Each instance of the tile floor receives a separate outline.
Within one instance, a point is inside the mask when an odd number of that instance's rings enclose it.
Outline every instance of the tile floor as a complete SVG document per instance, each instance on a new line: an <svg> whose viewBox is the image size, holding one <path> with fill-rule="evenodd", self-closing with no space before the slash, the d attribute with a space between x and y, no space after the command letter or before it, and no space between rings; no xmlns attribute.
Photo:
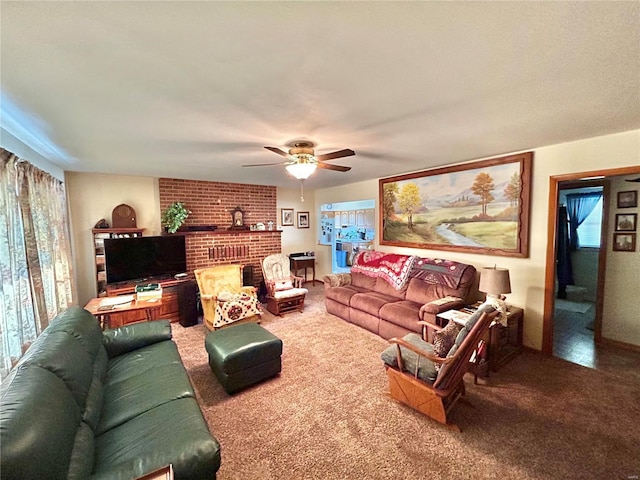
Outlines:
<svg viewBox="0 0 640 480"><path fill-rule="evenodd" d="M554 315L554 356L562 358L568 361L586 366L591 368L595 368L596 352L594 341L594 331L586 327L591 325L594 320L595 308L592 304L584 314L556 308Z"/></svg>
<svg viewBox="0 0 640 480"><path fill-rule="evenodd" d="M640 383L640 352L624 349L609 345L595 345L593 335L593 331L587 328L594 320L595 310L593 304L585 314L556 309L554 313L554 342L553 355L565 360L614 375L618 375L626 380L633 378Z"/></svg>

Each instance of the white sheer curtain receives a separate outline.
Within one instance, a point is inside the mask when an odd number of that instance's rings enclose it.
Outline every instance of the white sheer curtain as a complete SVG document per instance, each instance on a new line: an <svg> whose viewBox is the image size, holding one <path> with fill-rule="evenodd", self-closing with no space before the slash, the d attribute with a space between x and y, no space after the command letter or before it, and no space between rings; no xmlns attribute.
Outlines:
<svg viewBox="0 0 640 480"><path fill-rule="evenodd" d="M74 301L65 190L63 183L5 150L0 148L0 273L2 280L0 287L0 333L2 344L0 352L0 377L4 378L9 370L54 316Z"/></svg>

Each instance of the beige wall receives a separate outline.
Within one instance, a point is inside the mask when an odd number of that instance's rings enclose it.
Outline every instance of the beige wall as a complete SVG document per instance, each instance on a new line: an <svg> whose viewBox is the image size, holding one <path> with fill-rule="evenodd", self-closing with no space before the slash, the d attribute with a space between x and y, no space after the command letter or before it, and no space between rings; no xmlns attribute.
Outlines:
<svg viewBox="0 0 640 480"><path fill-rule="evenodd" d="M602 332L603 338L634 345L640 345L640 315L638 311L638 292L640 288L640 242L636 241L636 252L613 252L613 234L615 227L615 215L619 213L640 213L640 208L617 208L616 200L618 191L640 190L640 183L631 183L624 180L638 177L638 175L614 177L611 182L611 201L609 209L609 233L607 237L607 272L605 285ZM636 235L640 234L640 230L636 230Z"/></svg>
<svg viewBox="0 0 640 480"><path fill-rule="evenodd" d="M277 188L277 225L283 232L281 236L282 242L282 251L287 254L315 250L316 236L316 225L319 221L318 215L315 209L314 192L305 190L304 195L305 202L301 201L300 191L299 187L290 189L282 188ZM294 226L281 226L281 208L288 208L294 210ZM297 228L297 216L298 212L309 212L309 228L301 229ZM296 180L291 180L294 185Z"/></svg>
<svg viewBox="0 0 640 480"><path fill-rule="evenodd" d="M627 132L535 149L532 180L530 228L530 256L526 259L455 253L455 252L388 247L380 247L376 238L376 249L418 255L428 257L445 258L472 264L479 268L496 264L509 269L513 293L508 295L508 302L525 309L525 321L524 342L526 346L540 350L542 346L542 335L545 269L546 263L549 180L551 176L580 172L585 172L629 166L640 165L640 130ZM315 191L316 206L325 203L378 197L378 180ZM617 300L621 303L631 302L638 285L637 281L618 284ZM330 272L330 262L325 261L317 268L322 275ZM625 265L620 265L620 269L625 269Z"/></svg>
<svg viewBox="0 0 640 480"><path fill-rule="evenodd" d="M117 176L66 172L65 179L70 215L72 248L77 289L79 303L83 305L90 299L96 296L95 261L91 230L100 219L104 218L111 225L112 209L123 203L131 206L136 211L137 227L146 229L143 235L159 235L161 226L157 179L149 177Z"/></svg>

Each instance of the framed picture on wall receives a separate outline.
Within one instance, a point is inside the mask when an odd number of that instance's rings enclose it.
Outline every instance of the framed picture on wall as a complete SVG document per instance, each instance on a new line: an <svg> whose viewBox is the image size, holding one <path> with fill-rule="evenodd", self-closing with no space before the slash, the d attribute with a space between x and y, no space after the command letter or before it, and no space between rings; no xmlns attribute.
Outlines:
<svg viewBox="0 0 640 480"><path fill-rule="evenodd" d="M633 214L616 214L615 219L615 231L623 231L636 232L637 214Z"/></svg>
<svg viewBox="0 0 640 480"><path fill-rule="evenodd" d="M614 233L613 251L630 252L635 252L636 248L636 233Z"/></svg>
<svg viewBox="0 0 640 480"><path fill-rule="evenodd" d="M380 241L382 245L517 257L528 258L530 194L533 151L519 154L380 179L379 184L379 212L382 229Z"/></svg>
<svg viewBox="0 0 640 480"><path fill-rule="evenodd" d="M297 213L297 228L309 228L309 212L302 212L302 211Z"/></svg>
<svg viewBox="0 0 640 480"><path fill-rule="evenodd" d="M292 209L286 208L282 208L281 211L281 225L284 226L293 226L294 224L294 210Z"/></svg>
<svg viewBox="0 0 640 480"><path fill-rule="evenodd" d="M617 195L617 208L628 208L637 207L638 203L637 198L637 191L620 191Z"/></svg>

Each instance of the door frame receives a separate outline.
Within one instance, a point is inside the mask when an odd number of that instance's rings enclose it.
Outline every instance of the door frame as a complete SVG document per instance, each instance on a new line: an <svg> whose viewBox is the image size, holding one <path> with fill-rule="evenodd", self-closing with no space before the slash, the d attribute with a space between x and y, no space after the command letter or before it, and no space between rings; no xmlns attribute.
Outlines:
<svg viewBox="0 0 640 480"><path fill-rule="evenodd" d="M555 299L556 253L557 221L557 214L560 183L575 182L587 187L588 180L599 180L604 183L608 177L627 175L640 173L640 167L634 166L603 170L573 173L554 176L549 177L549 190L547 236L547 247L545 267L545 280L544 295L542 353L549 356L553 355L553 314ZM608 233L608 222L609 216L608 211L610 203L608 185L605 185L603 201L603 216L601 236L601 249L598 264L598 286L596 306L596 316L594 326L594 341L597 343L601 341L601 327L603 303L604 283L606 271L606 261Z"/></svg>

